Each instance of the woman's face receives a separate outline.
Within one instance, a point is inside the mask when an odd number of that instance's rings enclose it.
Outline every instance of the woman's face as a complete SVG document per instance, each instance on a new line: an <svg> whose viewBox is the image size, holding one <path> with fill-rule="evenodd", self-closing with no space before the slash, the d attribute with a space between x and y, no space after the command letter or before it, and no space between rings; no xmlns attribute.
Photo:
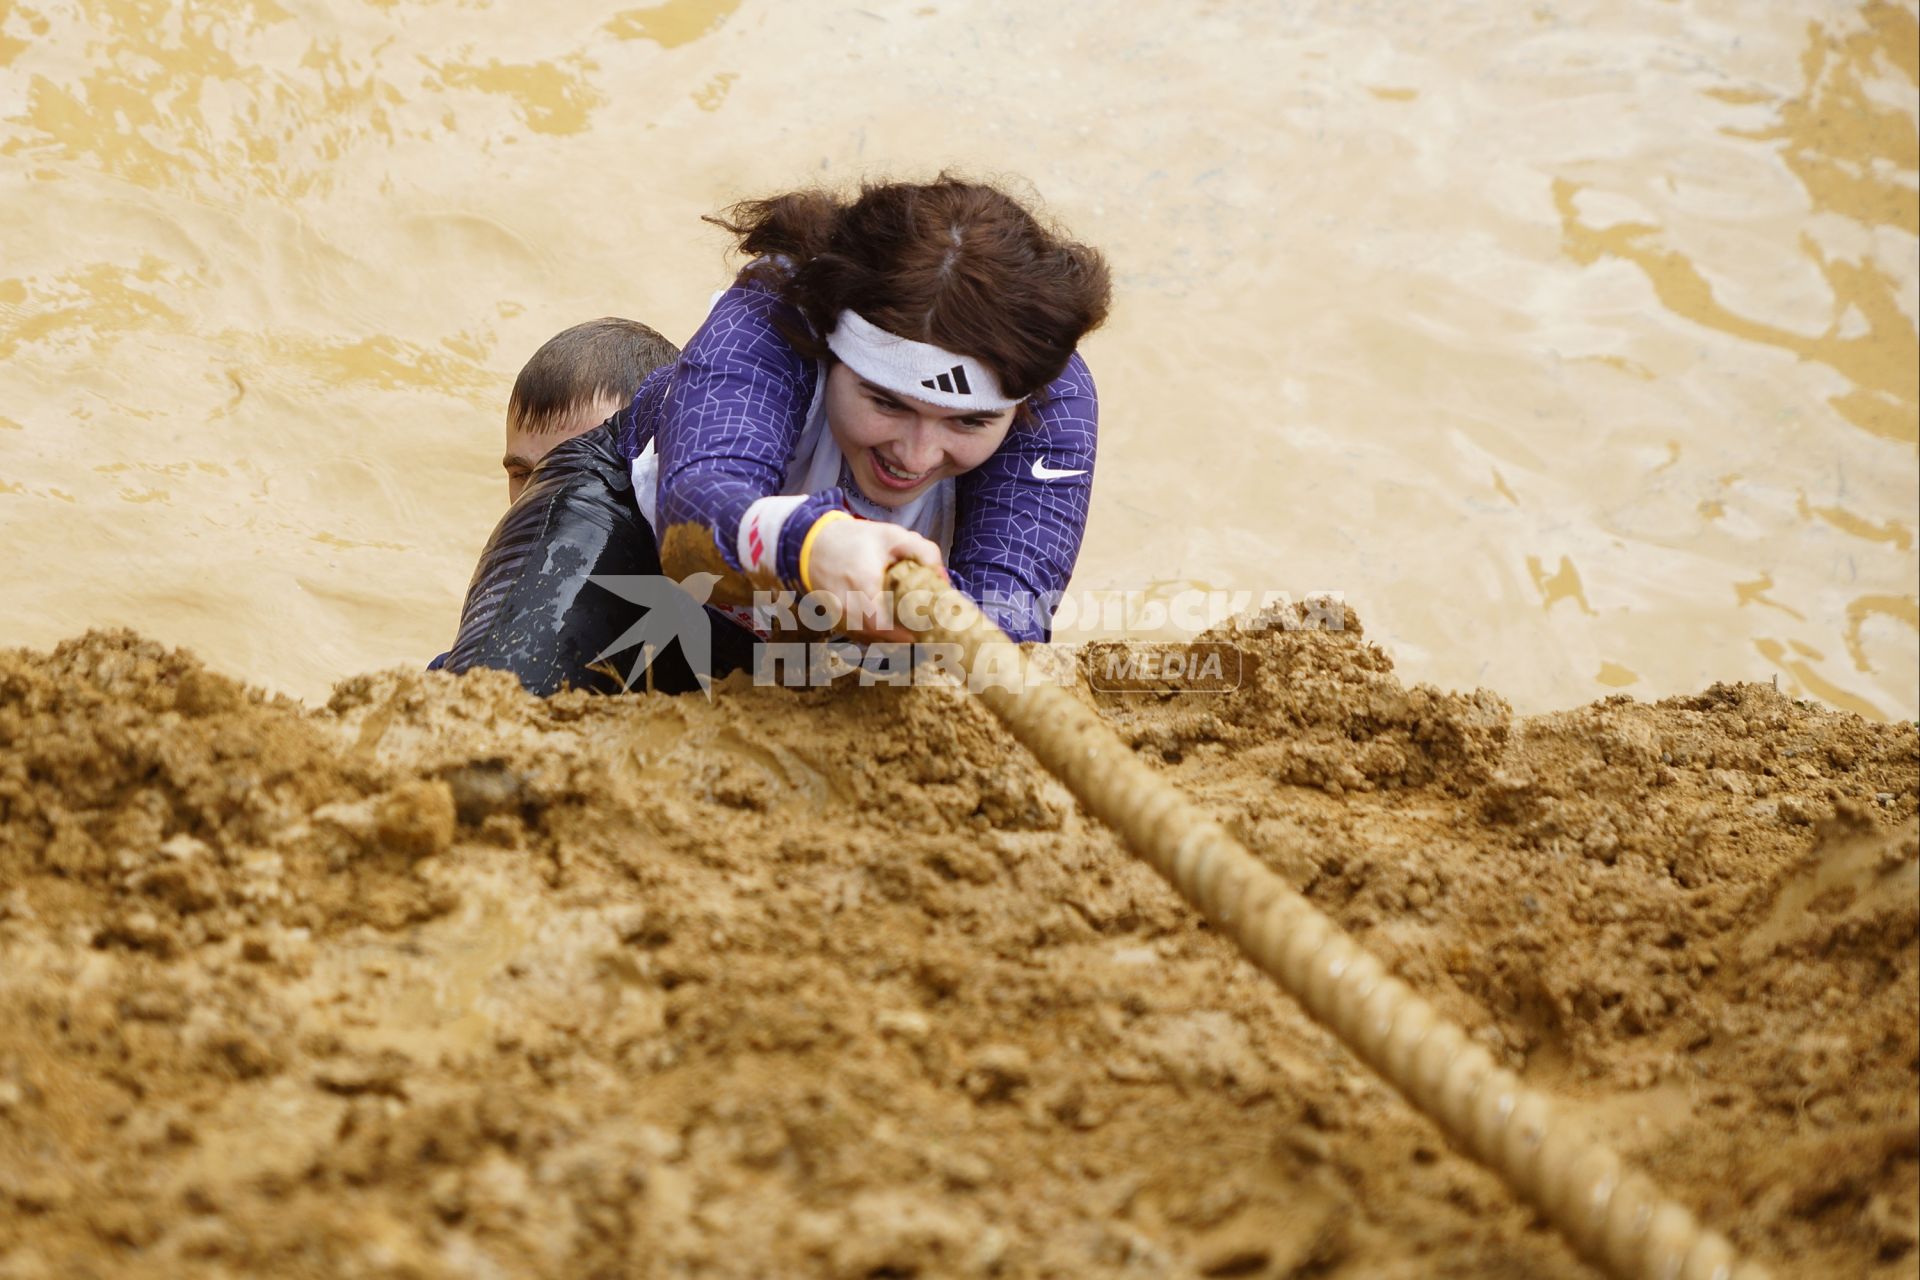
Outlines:
<svg viewBox="0 0 1920 1280"><path fill-rule="evenodd" d="M946 409L890 392L861 378L843 363L835 362L828 376L826 406L832 435L849 464L862 495L878 504L893 508L913 501L941 479L962 474L984 463L1003 442L1016 411L1012 408L993 412Z"/></svg>

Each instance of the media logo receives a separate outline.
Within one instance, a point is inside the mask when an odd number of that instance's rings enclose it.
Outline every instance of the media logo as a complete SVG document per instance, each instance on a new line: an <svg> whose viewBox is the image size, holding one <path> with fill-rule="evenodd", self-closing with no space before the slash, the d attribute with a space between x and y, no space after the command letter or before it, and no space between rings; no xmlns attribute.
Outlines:
<svg viewBox="0 0 1920 1280"><path fill-rule="evenodd" d="M643 616L591 660L591 666L606 662L629 692L667 647L676 643L705 695L711 700L712 623L704 607L720 577L710 573L694 573L681 582L661 575L590 575L587 581L645 610ZM625 675L609 659L636 647L639 651Z"/></svg>

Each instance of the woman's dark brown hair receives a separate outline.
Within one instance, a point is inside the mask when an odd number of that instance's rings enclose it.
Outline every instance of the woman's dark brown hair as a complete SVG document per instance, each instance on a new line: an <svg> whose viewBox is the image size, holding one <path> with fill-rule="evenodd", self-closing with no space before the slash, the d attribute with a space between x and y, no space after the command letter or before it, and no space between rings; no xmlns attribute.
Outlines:
<svg viewBox="0 0 1920 1280"><path fill-rule="evenodd" d="M852 202L818 189L738 203L711 221L736 235L738 248L757 259L741 272L741 280L758 279L801 312L812 332L784 332L796 349L814 359L831 359L824 341L842 310L852 310L888 332L974 357L993 371L1009 397L1031 396L1061 374L1083 336L1104 321L1110 304L1110 273L1100 253L1051 231L1016 200L993 187L941 175L935 182L865 184Z"/></svg>

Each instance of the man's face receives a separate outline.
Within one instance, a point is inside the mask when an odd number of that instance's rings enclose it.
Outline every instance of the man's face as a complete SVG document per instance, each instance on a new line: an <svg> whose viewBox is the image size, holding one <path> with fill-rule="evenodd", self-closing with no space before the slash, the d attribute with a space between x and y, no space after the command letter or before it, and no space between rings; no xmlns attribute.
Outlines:
<svg viewBox="0 0 1920 1280"><path fill-rule="evenodd" d="M602 396L590 402L575 406L572 412L537 432L529 430L510 418L507 425L505 448L502 465L507 477L510 503L519 497L537 464L559 444L598 426L625 404L618 397Z"/></svg>
<svg viewBox="0 0 1920 1280"><path fill-rule="evenodd" d="M863 496L880 505L894 508L913 501L941 479L968 472L984 463L1003 442L1014 417L1015 409L987 412L945 409L883 389L858 376L846 364L836 363L827 377L827 409L830 428Z"/></svg>

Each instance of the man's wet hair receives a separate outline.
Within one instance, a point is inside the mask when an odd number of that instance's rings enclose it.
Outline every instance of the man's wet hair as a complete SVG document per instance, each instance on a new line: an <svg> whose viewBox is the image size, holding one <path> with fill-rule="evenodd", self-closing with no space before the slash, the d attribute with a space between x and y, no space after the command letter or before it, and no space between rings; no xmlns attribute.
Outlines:
<svg viewBox="0 0 1920 1280"><path fill-rule="evenodd" d="M628 402L650 372L679 358L679 349L649 326L617 317L603 317L565 329L542 345L521 370L513 387L508 406L508 422L537 435L556 428L570 416L604 396Z"/></svg>

